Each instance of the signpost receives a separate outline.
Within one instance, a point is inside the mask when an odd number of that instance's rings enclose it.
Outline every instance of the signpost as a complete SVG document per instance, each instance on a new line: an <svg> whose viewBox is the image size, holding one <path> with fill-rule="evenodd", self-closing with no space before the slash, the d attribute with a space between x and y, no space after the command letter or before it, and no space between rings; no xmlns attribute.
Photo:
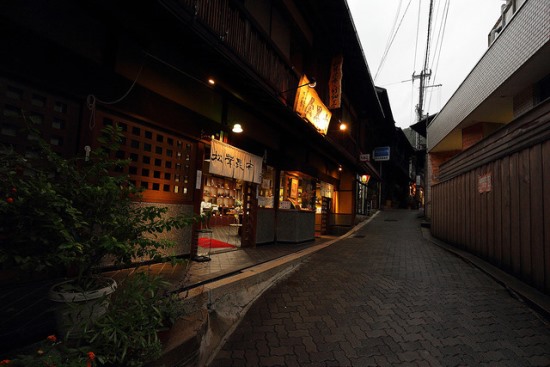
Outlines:
<svg viewBox="0 0 550 367"><path fill-rule="evenodd" d="M372 156L373 160L379 162L380 167L379 172L381 179L382 177L382 162L385 161L389 161L390 159L390 149L389 145L384 147L378 147L374 148ZM379 202L379 208L381 208L382 190L381 181L378 182L379 192L378 196Z"/></svg>
<svg viewBox="0 0 550 367"><path fill-rule="evenodd" d="M388 146L384 147L378 147L374 148L372 157L374 161L389 161L390 159L390 148L391 147Z"/></svg>

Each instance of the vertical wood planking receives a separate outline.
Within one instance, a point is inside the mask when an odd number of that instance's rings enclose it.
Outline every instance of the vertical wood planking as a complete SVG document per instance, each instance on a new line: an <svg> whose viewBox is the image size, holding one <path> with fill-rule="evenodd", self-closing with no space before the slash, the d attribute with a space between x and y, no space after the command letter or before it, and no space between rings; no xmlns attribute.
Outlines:
<svg viewBox="0 0 550 367"><path fill-rule="evenodd" d="M459 206L459 231L457 240L461 247L463 247L465 231L465 204L464 181L464 174L458 177L459 186L458 184L459 196L459 202L458 200Z"/></svg>
<svg viewBox="0 0 550 367"><path fill-rule="evenodd" d="M496 161L493 166L493 188L494 192L493 201L493 216L494 236L493 236L495 256L495 262L500 268L503 264L502 254L503 252L503 235L502 218L504 207L503 209L502 188L502 175L501 170L502 164L502 160Z"/></svg>
<svg viewBox="0 0 550 367"><path fill-rule="evenodd" d="M520 239L521 261L521 278L527 281L532 277L531 260L531 237L530 214L531 182L529 174L530 174L530 157L529 150L525 149L519 153L519 172L520 218Z"/></svg>
<svg viewBox="0 0 550 367"><path fill-rule="evenodd" d="M510 253L512 270L515 275L520 276L521 274L521 269L520 232L520 203L519 184L518 153L513 153L510 158Z"/></svg>
<svg viewBox="0 0 550 367"><path fill-rule="evenodd" d="M476 248L476 239L478 231L476 224L476 208L477 190L475 177L477 172L474 170L469 172L469 181L470 185L469 189L470 193L470 201L471 205L470 212L470 241L467 248L474 253L477 253Z"/></svg>
<svg viewBox="0 0 550 367"><path fill-rule="evenodd" d="M510 176L510 168L511 166L510 157L507 156L502 159L501 164L501 202L502 214L501 218L502 222L502 237L501 241L502 255L503 268L511 272L513 271L511 256L511 190L510 185L511 181Z"/></svg>
<svg viewBox="0 0 550 367"><path fill-rule="evenodd" d="M475 169L472 176L474 199L474 253L479 256L481 253L480 244L481 220L480 222L481 202L481 196L478 191L478 177L480 173L480 169L479 167Z"/></svg>
<svg viewBox="0 0 550 367"><path fill-rule="evenodd" d="M478 193L480 201L480 221L479 219L480 225L479 248L481 255L483 259L488 260L489 258L488 244L487 240L488 224L487 217L488 213L487 209L488 201L488 192ZM485 166L480 168L477 178L481 177L487 173L487 168Z"/></svg>
<svg viewBox="0 0 550 367"><path fill-rule="evenodd" d="M544 264L545 284L544 289L546 293L550 293L550 216L550 141L546 141L542 146L542 161L543 193L543 198L541 198L543 202L543 209L544 237L543 241L544 247L543 249L544 253Z"/></svg>
<svg viewBox="0 0 550 367"><path fill-rule="evenodd" d="M529 170L531 194L530 197L530 224L531 266L532 280L535 287L542 290L544 286L544 223L543 216L544 212L543 205L544 204L543 197L542 154L542 150L541 145L536 145L529 150L529 159L530 163Z"/></svg>
<svg viewBox="0 0 550 367"><path fill-rule="evenodd" d="M465 182L465 194L466 218L465 222L466 226L466 230L464 242L464 249L468 251L472 238L472 225L471 221L472 215L471 188L470 178L470 174L467 172L464 176Z"/></svg>
<svg viewBox="0 0 550 367"><path fill-rule="evenodd" d="M496 254L494 242L494 178L493 180L495 163L487 165L487 173L491 175L491 190L487 192L486 221L487 230L486 231L486 244L487 248L488 258L491 263L496 264L497 262L496 258Z"/></svg>

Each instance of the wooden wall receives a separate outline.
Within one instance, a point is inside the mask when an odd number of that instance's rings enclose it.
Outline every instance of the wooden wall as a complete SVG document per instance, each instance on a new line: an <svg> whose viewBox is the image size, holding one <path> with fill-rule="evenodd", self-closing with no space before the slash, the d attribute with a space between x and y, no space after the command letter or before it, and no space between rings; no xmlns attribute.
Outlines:
<svg viewBox="0 0 550 367"><path fill-rule="evenodd" d="M432 235L480 257L523 280L546 294L550 294L550 102L546 101L514 121L491 136L458 155L441 166L439 183L432 187Z"/></svg>

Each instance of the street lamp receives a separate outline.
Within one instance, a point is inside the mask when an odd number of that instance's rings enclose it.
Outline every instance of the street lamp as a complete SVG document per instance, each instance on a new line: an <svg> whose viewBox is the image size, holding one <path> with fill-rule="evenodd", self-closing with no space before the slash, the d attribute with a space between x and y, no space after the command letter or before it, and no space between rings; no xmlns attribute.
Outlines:
<svg viewBox="0 0 550 367"><path fill-rule="evenodd" d="M316 79L312 77L310 81L309 82L298 86L294 88L292 88L279 92L282 95L287 92L299 89L300 88L307 86L310 88L315 88L316 86Z"/></svg>

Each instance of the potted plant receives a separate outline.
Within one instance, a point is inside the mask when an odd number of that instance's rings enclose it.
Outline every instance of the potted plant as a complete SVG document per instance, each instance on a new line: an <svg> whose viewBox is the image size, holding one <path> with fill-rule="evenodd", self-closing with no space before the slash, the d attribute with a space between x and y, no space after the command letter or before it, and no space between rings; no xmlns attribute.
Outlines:
<svg viewBox="0 0 550 367"><path fill-rule="evenodd" d="M0 365L32 367L49 366L83 367L92 366L142 366L160 357L162 350L162 344L159 336L161 331L169 328L175 320L183 314L183 308L176 295L170 291L171 284L158 277L139 270L122 281L116 292L109 301L109 307L106 312L88 324L86 333L76 343L72 340L64 340L54 335L50 335L44 341L18 352L13 358L1 361Z"/></svg>
<svg viewBox="0 0 550 367"><path fill-rule="evenodd" d="M159 239L155 236L162 232L187 225L195 221L193 217L166 217L167 208L134 204L140 198L140 192L130 182L126 175L113 173L121 170L129 161L111 158L123 137L121 130L115 126L106 126L100 139L101 148L93 150L89 157L79 157L72 159L64 159L52 150L50 145L39 137L37 132L31 129L31 133L37 136L35 154L29 157L19 154L9 147L0 147L0 189L4 196L0 203L0 262L4 268L12 268L35 272L43 272L51 276L63 276L68 279L52 287L51 295L54 301L80 301L98 299L92 307L60 311L61 330L64 334L70 332L70 328L77 323L75 317L89 318L103 314L106 310L105 298L117 288L114 281L100 276L102 265L106 260L115 265L128 265L137 259L158 260L163 258L166 249L173 244L169 241Z"/></svg>

